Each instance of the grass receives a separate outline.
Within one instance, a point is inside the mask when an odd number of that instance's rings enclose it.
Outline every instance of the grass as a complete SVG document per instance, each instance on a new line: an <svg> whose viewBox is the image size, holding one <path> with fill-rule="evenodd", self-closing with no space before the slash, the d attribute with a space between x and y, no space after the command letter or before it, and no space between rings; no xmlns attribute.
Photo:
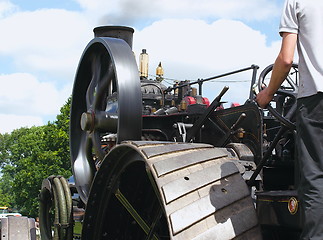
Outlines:
<svg viewBox="0 0 323 240"><path fill-rule="evenodd" d="M76 238L75 237L79 237L81 236L82 228L82 223L80 222L75 222L74 228L74 239L78 239Z"/></svg>

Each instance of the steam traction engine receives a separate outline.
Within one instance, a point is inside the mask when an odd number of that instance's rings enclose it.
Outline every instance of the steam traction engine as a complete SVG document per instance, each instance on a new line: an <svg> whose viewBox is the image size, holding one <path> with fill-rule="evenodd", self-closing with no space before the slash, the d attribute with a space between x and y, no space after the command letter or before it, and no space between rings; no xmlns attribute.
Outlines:
<svg viewBox="0 0 323 240"><path fill-rule="evenodd" d="M73 174L79 200L78 206L85 209L82 231L82 239L246 239L296 239L300 228L297 194L297 179L294 150L295 128L293 119L295 111L295 98L297 91L297 65L293 66L293 70L277 93L268 112L259 109L253 101L254 93L250 90L250 98L243 105L225 109L221 108L221 100L228 88L219 89L219 94L211 103L202 96L202 82L248 70L252 71L251 86L256 83L257 65L195 82L179 82L170 87L163 86L159 79L150 81L145 73L140 78L132 50L132 39L133 29L126 27L111 27L95 28L95 37L86 47L80 61L75 80L72 98L70 126L70 146ZM54 231L55 239L72 239L72 210L70 194L66 190L66 183L59 177L51 177L44 180L41 193L41 212L40 219L42 239L52 239L50 210L55 208ZM261 89L265 85L272 68L268 66L260 75L257 88Z"/></svg>

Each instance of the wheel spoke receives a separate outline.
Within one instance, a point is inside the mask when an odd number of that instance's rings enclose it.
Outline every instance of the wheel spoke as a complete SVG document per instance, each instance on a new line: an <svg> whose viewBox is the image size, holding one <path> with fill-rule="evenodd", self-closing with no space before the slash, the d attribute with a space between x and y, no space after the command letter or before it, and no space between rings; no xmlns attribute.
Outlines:
<svg viewBox="0 0 323 240"><path fill-rule="evenodd" d="M106 105L106 98L108 94L108 87L111 81L113 81L114 77L114 73L112 63L110 63L108 68L104 75L104 76L101 77L99 83L98 81L97 89L98 87L96 94L94 102L94 109L97 110L101 110L105 109Z"/></svg>
<svg viewBox="0 0 323 240"><path fill-rule="evenodd" d="M153 235L147 239L151 239L158 240L157 236L152 233L150 233L151 229L141 216L138 213L125 197L121 192L118 188L115 193L116 198L119 200L119 201L131 215L138 224L147 235ZM153 223L153 231L155 226L156 222L155 220Z"/></svg>
<svg viewBox="0 0 323 240"><path fill-rule="evenodd" d="M155 229L157 225L157 224L162 216L163 213L161 208L159 204L158 209L151 225L150 228L149 232L146 238L146 240L149 240L154 239L154 235Z"/></svg>
<svg viewBox="0 0 323 240"><path fill-rule="evenodd" d="M284 125L291 129L295 129L295 124L291 121L293 121L293 117L296 110L296 101L298 90L298 85L297 87L298 79L298 74L297 65L293 64L292 69L286 77L284 82L283 82L281 87L275 92L277 97L272 100L277 104L275 108L271 107L270 104L267 107L268 111L279 121ZM259 77L258 86L258 90L262 90L264 84L266 87L265 81L271 73L274 65L270 65L265 68ZM292 106L289 110L290 104ZM288 113L285 112L289 109ZM295 74L295 76L291 76Z"/></svg>
<svg viewBox="0 0 323 240"><path fill-rule="evenodd" d="M277 94L285 96L288 96L296 99L296 93L294 93L294 91L287 90L281 89L280 89L276 91Z"/></svg>
<svg viewBox="0 0 323 240"><path fill-rule="evenodd" d="M92 59L91 67L92 77L89 85L87 89L86 95L86 99L87 109L90 109L93 105L94 98L96 94L96 92L98 85L99 81L99 77L101 73L101 62L99 61L100 55L94 55Z"/></svg>
<svg viewBox="0 0 323 240"><path fill-rule="evenodd" d="M97 131L95 131L91 133L92 137L92 142L95 154L99 161L102 161L105 155L105 153L102 149L101 138L100 133Z"/></svg>
<svg viewBox="0 0 323 240"><path fill-rule="evenodd" d="M293 79L288 75L286 78L287 82L289 83L293 90L293 92L298 91L297 81L296 84Z"/></svg>
<svg viewBox="0 0 323 240"><path fill-rule="evenodd" d="M85 155L87 159L87 160L91 166L91 167L93 170L93 172L95 172L97 168L96 169L95 162L95 155L93 153L93 143L91 134L87 133L87 136L84 149L85 149Z"/></svg>
<svg viewBox="0 0 323 240"><path fill-rule="evenodd" d="M104 75L102 77L102 63L99 58L101 56L94 56L92 64L92 79L87 89L86 98L87 107L88 112L85 114L88 116L92 116L96 119L91 121L91 127L83 127L87 133L86 155L89 161L93 160L92 151L92 147L94 148L94 152L98 160L102 161L106 153L102 150L101 141L101 134L114 128L108 127L112 125L111 120L104 111L106 107L107 96L108 92L107 91L108 87L113 80L114 76L113 66L111 61L105 71ZM112 118L115 119L115 114ZM90 144L89 141L93 141ZM88 120L83 120L86 122Z"/></svg>

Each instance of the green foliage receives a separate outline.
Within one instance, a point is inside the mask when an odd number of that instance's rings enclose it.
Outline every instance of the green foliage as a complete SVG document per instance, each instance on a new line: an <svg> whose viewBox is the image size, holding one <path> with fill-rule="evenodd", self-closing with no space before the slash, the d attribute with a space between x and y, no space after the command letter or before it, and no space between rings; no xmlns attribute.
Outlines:
<svg viewBox="0 0 323 240"><path fill-rule="evenodd" d="M56 121L50 122L46 125L38 127L22 128L15 130L10 134L0 134L0 165L1 169L0 188L0 205L3 205L18 209L24 215L35 217L38 215L38 208L39 202L38 197L43 179L51 175L61 175L68 178L71 174L69 151L69 121L70 97L65 105L61 108L60 113L57 117Z"/></svg>
<svg viewBox="0 0 323 240"><path fill-rule="evenodd" d="M0 134L0 167L3 167L7 162L8 164L10 154L8 150L7 150L9 147L9 141L10 135L8 134L3 134L5 135Z"/></svg>
<svg viewBox="0 0 323 240"><path fill-rule="evenodd" d="M0 206L6 206L15 207L13 196L11 193L11 187L13 182L14 172L14 167L8 164L9 165L5 165L2 170L3 173L1 177L0 186Z"/></svg>

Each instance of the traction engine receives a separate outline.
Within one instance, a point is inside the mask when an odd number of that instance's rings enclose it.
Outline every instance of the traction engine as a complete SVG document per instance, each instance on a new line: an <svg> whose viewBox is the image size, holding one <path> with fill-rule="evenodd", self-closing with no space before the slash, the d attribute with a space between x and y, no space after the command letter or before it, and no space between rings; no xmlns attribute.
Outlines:
<svg viewBox="0 0 323 240"><path fill-rule="evenodd" d="M178 82L166 87L162 82L162 70L159 64L159 78L149 80L147 72L141 65L139 74L132 48L133 28L111 26L94 28L95 38L88 43L79 62L73 89L70 122L70 149L74 182L68 190L61 176L53 176L44 180L41 192L41 207L40 222L42 239L73 239L73 204L85 211L82 223L82 239L250 239L296 239L301 228L297 195L298 170L295 161L295 104L298 80L297 65L293 65L293 69L283 85L277 92L268 110L259 109L254 100L256 90L261 90L266 84L271 73L272 65L268 66L256 80L258 66L252 66L206 79L200 79L194 82L186 81ZM250 96L243 105L224 109L222 99L229 88L219 89L212 103L202 95L203 82L251 70Z"/></svg>

